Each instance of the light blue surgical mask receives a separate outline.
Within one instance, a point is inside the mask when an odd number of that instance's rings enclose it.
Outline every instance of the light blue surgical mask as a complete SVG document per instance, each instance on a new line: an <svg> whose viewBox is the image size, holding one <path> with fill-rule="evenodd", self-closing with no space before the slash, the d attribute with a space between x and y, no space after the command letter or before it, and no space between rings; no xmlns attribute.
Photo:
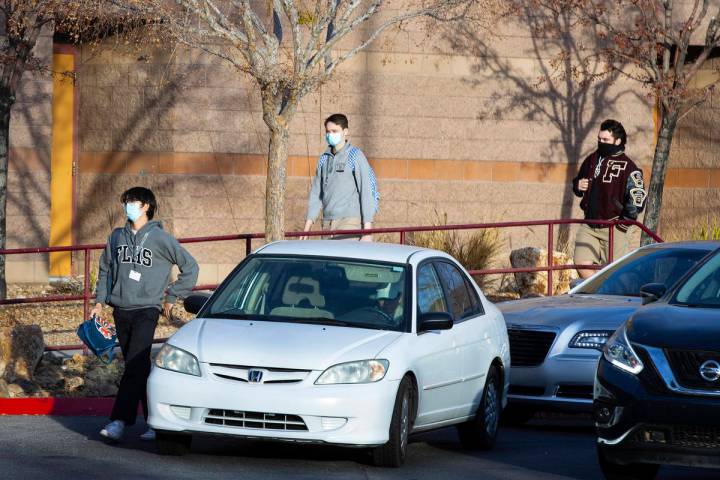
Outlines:
<svg viewBox="0 0 720 480"><path fill-rule="evenodd" d="M334 147L341 143L343 141L343 137L342 132L328 132L325 137L327 142L329 146Z"/></svg>
<svg viewBox="0 0 720 480"><path fill-rule="evenodd" d="M135 222L142 214L141 207L139 202L129 202L125 204L125 212L127 217L131 222Z"/></svg>

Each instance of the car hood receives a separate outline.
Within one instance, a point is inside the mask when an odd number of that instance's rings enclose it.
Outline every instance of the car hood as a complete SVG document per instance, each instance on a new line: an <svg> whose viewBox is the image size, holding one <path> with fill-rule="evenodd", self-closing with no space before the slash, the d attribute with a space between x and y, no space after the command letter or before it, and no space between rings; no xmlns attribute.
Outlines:
<svg viewBox="0 0 720 480"><path fill-rule="evenodd" d="M644 345L662 348L694 350L720 351L720 310L707 308L691 308L661 303L646 306L638 310L627 325L627 334L630 341Z"/></svg>
<svg viewBox="0 0 720 480"><path fill-rule="evenodd" d="M586 323L597 323L597 328L602 328L606 325L614 329L627 319L641 304L641 298L610 295L567 294L551 297L541 297L498 303L497 307L502 311L509 329L515 326L541 326L557 328L564 328L576 321L582 320Z"/></svg>
<svg viewBox="0 0 720 480"><path fill-rule="evenodd" d="M323 370L335 364L350 361L375 358L382 350L401 336L400 332L296 323L219 319L196 319L179 330L168 342L173 345L195 354L200 362L261 367L312 370Z"/></svg>

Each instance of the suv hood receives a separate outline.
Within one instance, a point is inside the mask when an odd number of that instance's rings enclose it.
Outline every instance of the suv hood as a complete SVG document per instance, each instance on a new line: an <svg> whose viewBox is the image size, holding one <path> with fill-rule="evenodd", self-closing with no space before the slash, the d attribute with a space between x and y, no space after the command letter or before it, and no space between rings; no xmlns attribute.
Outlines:
<svg viewBox="0 0 720 480"><path fill-rule="evenodd" d="M566 294L552 297L542 297L503 302L495 305L503 312L508 327L528 325L564 328L579 320L583 320L586 324L591 322L599 324L596 328L607 326L615 328L628 319L633 312L641 305L641 299L637 297L614 296L614 295Z"/></svg>
<svg viewBox="0 0 720 480"><path fill-rule="evenodd" d="M234 365L310 370L323 370L338 363L375 358L388 345L402 336L401 332L297 323L243 320L209 319L196 319L183 327L167 342L195 354L200 362Z"/></svg>
<svg viewBox="0 0 720 480"><path fill-rule="evenodd" d="M630 341L640 344L662 348L694 350L720 351L720 310L709 308L692 308L663 303L659 303L646 306L638 310L627 325L627 334Z"/></svg>

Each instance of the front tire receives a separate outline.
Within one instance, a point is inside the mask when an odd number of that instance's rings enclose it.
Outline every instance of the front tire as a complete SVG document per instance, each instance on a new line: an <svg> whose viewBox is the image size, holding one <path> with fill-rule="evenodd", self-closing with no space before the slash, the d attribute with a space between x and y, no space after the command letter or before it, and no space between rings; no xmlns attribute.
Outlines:
<svg viewBox="0 0 720 480"><path fill-rule="evenodd" d="M176 434L158 431L156 434L156 445L159 453L163 455L182 456L189 453L190 451L192 440L192 436L184 434Z"/></svg>
<svg viewBox="0 0 720 480"><path fill-rule="evenodd" d="M480 404L474 418L466 423L461 424L457 427L460 440L462 446L467 449L478 450L488 450L493 447L497 438L502 407L501 398L500 374L496 366L492 366L489 372L481 400Z"/></svg>
<svg viewBox="0 0 720 480"><path fill-rule="evenodd" d="M401 466L404 462L406 458L409 434L412 426L413 398L412 391L412 383L407 376L400 383L393 410L389 433L389 441L384 445L377 447L372 450L372 461L375 466L396 468Z"/></svg>
<svg viewBox="0 0 720 480"><path fill-rule="evenodd" d="M636 463L624 465L614 462L606 456L602 448L598 445L597 450L598 460L603 474L607 480L653 480L657 475L660 466L656 464L650 464Z"/></svg>

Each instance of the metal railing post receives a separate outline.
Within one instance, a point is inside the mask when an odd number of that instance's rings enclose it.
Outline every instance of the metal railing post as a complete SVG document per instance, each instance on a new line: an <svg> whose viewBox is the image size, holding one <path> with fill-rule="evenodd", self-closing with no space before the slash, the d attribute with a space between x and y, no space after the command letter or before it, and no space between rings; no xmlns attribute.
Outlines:
<svg viewBox="0 0 720 480"><path fill-rule="evenodd" d="M89 318L89 312L90 284L89 280L90 274L90 254L91 250L88 248L84 248L84 269L83 292L83 322ZM87 345L83 344L82 349L83 355L89 355L89 350Z"/></svg>
<svg viewBox="0 0 720 480"><path fill-rule="evenodd" d="M613 262L614 256L614 233L616 223L609 224L608 249L608 264Z"/></svg>
<svg viewBox="0 0 720 480"><path fill-rule="evenodd" d="M89 281L90 271L90 249L86 248L84 250L84 276L83 299L83 319L85 320L89 318L89 305L90 291L89 293L90 285Z"/></svg>
<svg viewBox="0 0 720 480"><path fill-rule="evenodd" d="M554 261L553 228L553 224L551 221L548 225L548 241L547 264L548 268L547 275L547 295L552 296L554 292L553 287L553 271L552 269Z"/></svg>
<svg viewBox="0 0 720 480"><path fill-rule="evenodd" d="M403 245L405 244L405 230L401 230L400 233L400 244Z"/></svg>
<svg viewBox="0 0 720 480"><path fill-rule="evenodd" d="M248 236L245 238L246 242L246 256L248 256L250 255L252 250L251 242L251 238L252 237Z"/></svg>

